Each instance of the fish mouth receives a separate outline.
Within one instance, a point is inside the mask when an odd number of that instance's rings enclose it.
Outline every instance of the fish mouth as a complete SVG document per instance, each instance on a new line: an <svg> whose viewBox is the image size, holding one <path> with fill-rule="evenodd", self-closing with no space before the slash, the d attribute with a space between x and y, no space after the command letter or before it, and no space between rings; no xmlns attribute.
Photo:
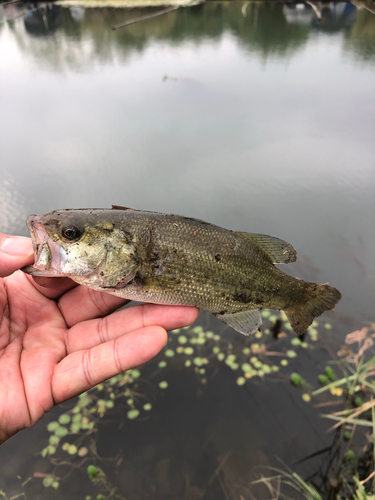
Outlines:
<svg viewBox="0 0 375 500"><path fill-rule="evenodd" d="M33 276L55 277L60 276L67 276L63 271L66 260L66 254L62 246L51 239L46 231L40 218L35 215L30 215L27 220L26 223L30 233L33 245L35 260L34 264L23 268L22 271Z"/></svg>

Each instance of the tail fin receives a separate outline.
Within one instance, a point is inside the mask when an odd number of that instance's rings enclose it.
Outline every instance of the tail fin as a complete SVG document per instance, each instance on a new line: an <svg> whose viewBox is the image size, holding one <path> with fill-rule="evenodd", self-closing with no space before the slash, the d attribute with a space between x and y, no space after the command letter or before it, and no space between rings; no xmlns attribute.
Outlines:
<svg viewBox="0 0 375 500"><path fill-rule="evenodd" d="M292 307L285 309L286 314L295 333L299 335L303 334L311 324L315 317L319 316L327 310L331 310L342 297L341 293L336 289L326 284L307 283L306 297L305 301Z"/></svg>

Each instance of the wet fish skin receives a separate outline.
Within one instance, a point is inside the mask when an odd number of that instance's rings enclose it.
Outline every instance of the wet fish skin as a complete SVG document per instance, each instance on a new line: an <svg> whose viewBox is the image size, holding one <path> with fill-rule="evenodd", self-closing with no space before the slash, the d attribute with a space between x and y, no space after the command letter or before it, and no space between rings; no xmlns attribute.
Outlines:
<svg viewBox="0 0 375 500"><path fill-rule="evenodd" d="M296 252L289 243L269 236L231 231L196 219L174 215L128 209L116 206L112 209L57 210L39 217L30 215L27 224L33 239L36 256L35 264L24 271L36 275L68 276L78 283L128 299L163 304L195 306L209 311L237 330L247 334L256 330L261 324L259 309L270 308L285 311L296 333L303 333L315 317L332 308L341 298L340 292L327 284L323 285L302 281L283 272L274 266L274 262L293 262L296 258ZM73 227L78 230L79 237L72 240L63 237L64 229ZM47 244L49 251L43 251ZM49 255L51 262L46 264Z"/></svg>

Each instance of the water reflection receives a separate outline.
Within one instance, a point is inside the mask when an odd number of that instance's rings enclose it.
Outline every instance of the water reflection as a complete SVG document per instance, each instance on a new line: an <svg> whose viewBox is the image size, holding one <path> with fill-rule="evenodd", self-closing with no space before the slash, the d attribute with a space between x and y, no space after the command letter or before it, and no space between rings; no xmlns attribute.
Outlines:
<svg viewBox="0 0 375 500"><path fill-rule="evenodd" d="M193 40L198 44L208 39L219 41L226 32L235 36L242 45L252 52L259 53L265 59L273 54L279 57L288 57L305 46L316 29L324 33L342 33L346 47L353 50L364 61L370 61L372 55L375 51L375 21L365 9L358 10L355 4L350 2L329 3L267 4L247 2L244 7L227 3L209 2L205 5L181 9L177 12L171 12L155 20L150 20L130 26L114 35L108 31L112 25L155 11L148 9L85 9L81 6L74 6L63 8L53 4L42 4L36 7L28 3L20 7L9 5L4 8L6 19L12 19L23 15L26 32L18 25L11 28L21 48L25 49L29 58L36 52L40 59L43 48L38 44L26 43L24 39L25 33L42 36L53 33L61 27L60 41L53 49L49 47L43 57L56 68L63 64L72 67L78 64L76 55L80 52L84 59L89 45L91 50L86 64L93 64L95 59L112 58L117 54L127 57L134 51L144 51L153 38L165 42L182 43L187 40ZM81 41L80 45L69 45L62 43L62 39Z"/></svg>
<svg viewBox="0 0 375 500"><path fill-rule="evenodd" d="M356 21L357 13L357 8L352 2L339 2L337 3L323 4L321 11L321 18L318 22L314 21L313 24L314 27L328 33L335 33L341 31L348 31L350 34L350 29Z"/></svg>
<svg viewBox="0 0 375 500"><path fill-rule="evenodd" d="M62 22L61 8L51 3L39 5L37 9L30 12L24 19L24 25L27 32L32 35L41 36L45 36L54 32L58 29Z"/></svg>

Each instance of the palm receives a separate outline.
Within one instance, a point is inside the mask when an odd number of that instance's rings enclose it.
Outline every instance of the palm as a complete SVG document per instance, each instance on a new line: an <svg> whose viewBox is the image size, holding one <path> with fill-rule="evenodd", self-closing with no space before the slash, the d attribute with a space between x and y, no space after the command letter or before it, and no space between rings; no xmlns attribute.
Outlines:
<svg viewBox="0 0 375 500"><path fill-rule="evenodd" d="M126 302L115 297L79 286L73 288L71 283L61 291L40 288L30 278L19 271L0 281L0 443L19 430L33 424L55 405L74 396L117 373L138 365L156 355L166 342L166 329L176 328L193 322L198 312L193 308L147 305L139 306L111 313Z"/></svg>

